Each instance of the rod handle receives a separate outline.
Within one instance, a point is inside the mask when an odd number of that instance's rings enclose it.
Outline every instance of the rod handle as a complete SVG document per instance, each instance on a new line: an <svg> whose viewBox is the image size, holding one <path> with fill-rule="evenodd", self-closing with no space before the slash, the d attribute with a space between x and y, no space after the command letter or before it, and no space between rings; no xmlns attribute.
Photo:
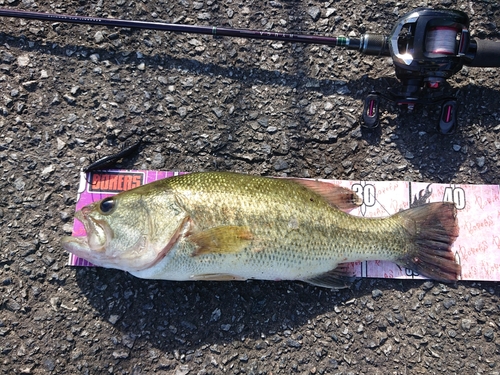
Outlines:
<svg viewBox="0 0 500 375"><path fill-rule="evenodd" d="M474 49L474 43L476 50L473 59L469 62L465 64L473 67L500 67L500 41L485 40L477 39L478 40L472 41L469 50Z"/></svg>

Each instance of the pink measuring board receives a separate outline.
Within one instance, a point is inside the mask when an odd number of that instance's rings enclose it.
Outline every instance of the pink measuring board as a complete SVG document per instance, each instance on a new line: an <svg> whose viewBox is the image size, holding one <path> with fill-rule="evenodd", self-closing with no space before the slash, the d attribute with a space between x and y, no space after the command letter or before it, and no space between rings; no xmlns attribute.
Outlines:
<svg viewBox="0 0 500 375"><path fill-rule="evenodd" d="M459 235L452 248L457 260L462 265L462 280L500 281L500 198L499 185L430 184L430 183L399 181L364 181L322 180L331 183L350 188L363 198L363 204L349 213L353 215L368 217L384 217L421 202L451 201L456 204L458 210ZM161 179L184 173L178 172L131 170L110 170L81 176L76 209L77 210L91 203L122 191ZM353 263L352 265L357 277L390 278L421 278L411 271L389 262L369 261ZM69 264L76 266L92 266L88 262L70 254ZM85 234L85 229L79 221L75 220L73 231L73 236L81 236Z"/></svg>

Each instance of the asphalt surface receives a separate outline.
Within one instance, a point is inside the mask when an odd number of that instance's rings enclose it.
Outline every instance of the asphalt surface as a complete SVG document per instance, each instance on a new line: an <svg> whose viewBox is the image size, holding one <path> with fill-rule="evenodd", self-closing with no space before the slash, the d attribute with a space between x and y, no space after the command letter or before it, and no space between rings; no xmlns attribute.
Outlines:
<svg viewBox="0 0 500 375"><path fill-rule="evenodd" d="M390 58L374 57L332 47L196 35L2 18L0 31L0 372L34 374L224 374L500 374L499 285L493 282L462 282L446 285L431 281L357 280L351 288L337 292L296 282L167 282L141 280L116 270L69 267L59 239L71 232L80 169L100 155L117 152L124 145L143 139L142 151L118 165L124 168L190 171L229 170L261 175L376 180L406 180L454 183L499 184L500 91L497 68L464 68L450 79L448 90L456 93L460 107L456 133L444 136L435 130L440 108L432 105L409 113L385 102L381 106L381 127L372 131L359 127L364 97L372 90L383 91L398 84ZM389 33L398 18L419 5L464 10L471 19L472 38L499 39L500 7L497 2L448 0L407 3L388 1L177 1L107 2L27 1L0 0L0 6L37 11L190 24L298 32L332 36Z"/></svg>

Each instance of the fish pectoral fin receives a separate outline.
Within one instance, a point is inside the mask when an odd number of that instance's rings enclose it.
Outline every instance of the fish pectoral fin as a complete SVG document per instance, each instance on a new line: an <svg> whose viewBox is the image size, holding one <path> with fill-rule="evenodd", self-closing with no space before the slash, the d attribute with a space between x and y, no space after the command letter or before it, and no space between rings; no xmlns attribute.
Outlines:
<svg viewBox="0 0 500 375"><path fill-rule="evenodd" d="M204 274L194 275L190 276L190 280L197 281L243 281L247 279L245 278L230 274L216 273L212 273L214 274Z"/></svg>
<svg viewBox="0 0 500 375"><path fill-rule="evenodd" d="M355 192L350 189L346 188L326 182L296 178L288 178L288 179L305 187L313 191L324 198L330 204L344 211L349 211L360 206L362 204L362 200Z"/></svg>
<svg viewBox="0 0 500 375"><path fill-rule="evenodd" d="M302 281L306 282L313 285L323 287L334 289L341 289L349 287L354 279L354 273L352 269L348 263L341 263L334 269L325 273L317 275L307 279L302 279Z"/></svg>
<svg viewBox="0 0 500 375"><path fill-rule="evenodd" d="M191 256L197 256L205 254L221 254L236 253L242 250L247 245L249 241L253 239L253 236L248 227L244 226L220 226L201 231L192 233L187 239L196 245L196 249Z"/></svg>

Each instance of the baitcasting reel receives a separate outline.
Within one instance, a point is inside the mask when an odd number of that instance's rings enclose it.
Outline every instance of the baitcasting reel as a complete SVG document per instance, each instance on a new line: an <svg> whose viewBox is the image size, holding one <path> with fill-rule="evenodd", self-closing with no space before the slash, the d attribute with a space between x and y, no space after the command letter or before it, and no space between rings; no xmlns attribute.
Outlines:
<svg viewBox="0 0 500 375"><path fill-rule="evenodd" d="M500 43L487 41L472 41L468 30L469 24L468 16L464 12L451 10L418 9L400 18L386 42L396 70L396 75L403 85L398 92L391 92L386 95L375 92L370 93L365 100L362 118L365 126L369 128L377 127L379 120L379 106L381 98L406 107L411 112L417 104L441 104L441 111L438 127L441 133L451 133L456 127L457 101L456 97L445 95L443 85L446 80L461 69L463 65L478 66L500 66Z"/></svg>

